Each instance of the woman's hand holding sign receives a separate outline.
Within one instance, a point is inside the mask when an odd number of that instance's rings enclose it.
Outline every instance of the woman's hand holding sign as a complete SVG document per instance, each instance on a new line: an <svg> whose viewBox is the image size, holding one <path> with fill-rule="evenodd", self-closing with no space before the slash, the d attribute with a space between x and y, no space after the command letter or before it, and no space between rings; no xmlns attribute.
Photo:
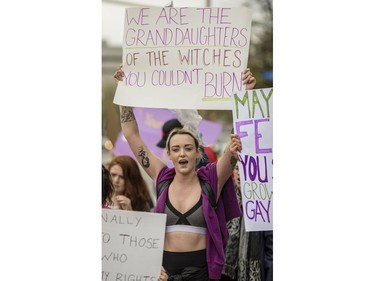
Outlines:
<svg viewBox="0 0 375 281"><path fill-rule="evenodd" d="M244 85L246 85L246 90L250 90L253 89L256 83L256 81L255 77L251 76L253 75L250 70L249 67L242 72L242 80Z"/></svg>

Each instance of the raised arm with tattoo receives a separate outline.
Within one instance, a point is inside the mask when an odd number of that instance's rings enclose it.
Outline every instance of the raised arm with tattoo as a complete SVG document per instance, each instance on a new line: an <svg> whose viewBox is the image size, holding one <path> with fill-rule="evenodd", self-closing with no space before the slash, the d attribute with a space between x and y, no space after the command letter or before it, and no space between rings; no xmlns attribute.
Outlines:
<svg viewBox="0 0 375 281"><path fill-rule="evenodd" d="M151 178L155 180L159 172L166 164L160 160L145 144L143 140L140 135L138 125L135 116L131 107L120 106L120 115L121 127L124 135L134 155L136 156L137 160Z"/></svg>

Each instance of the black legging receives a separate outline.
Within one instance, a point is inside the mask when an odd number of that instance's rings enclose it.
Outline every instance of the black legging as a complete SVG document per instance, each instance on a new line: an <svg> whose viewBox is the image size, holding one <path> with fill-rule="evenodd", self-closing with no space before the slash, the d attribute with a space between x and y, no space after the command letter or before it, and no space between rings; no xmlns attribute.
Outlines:
<svg viewBox="0 0 375 281"><path fill-rule="evenodd" d="M163 258L163 266L167 272L169 277L167 281L209 281L208 272L206 258L206 250L205 249L196 251L188 252L174 252L164 251Z"/></svg>

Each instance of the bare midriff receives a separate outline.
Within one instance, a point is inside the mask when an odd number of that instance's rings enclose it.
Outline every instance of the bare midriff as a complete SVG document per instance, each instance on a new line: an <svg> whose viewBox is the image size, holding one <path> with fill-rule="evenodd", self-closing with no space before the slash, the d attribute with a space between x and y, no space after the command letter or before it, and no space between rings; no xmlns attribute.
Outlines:
<svg viewBox="0 0 375 281"><path fill-rule="evenodd" d="M165 241L164 250L172 252L185 252L201 250L206 248L206 234L201 234L185 232L173 232L171 233L165 233Z"/></svg>

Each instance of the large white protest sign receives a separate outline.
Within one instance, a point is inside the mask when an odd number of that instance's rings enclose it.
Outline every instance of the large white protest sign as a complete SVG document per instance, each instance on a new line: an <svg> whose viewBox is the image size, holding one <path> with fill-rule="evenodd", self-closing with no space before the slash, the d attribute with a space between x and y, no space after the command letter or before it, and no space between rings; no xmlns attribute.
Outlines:
<svg viewBox="0 0 375 281"><path fill-rule="evenodd" d="M241 138L242 146L242 150L239 156L238 166L240 174L243 211L246 231L257 231L272 230L273 220L273 206L272 202L273 198L273 127L273 89L270 88L245 91L234 92L232 96L233 109L233 120L235 133Z"/></svg>
<svg viewBox="0 0 375 281"><path fill-rule="evenodd" d="M123 281L134 280L157 281L160 274L164 244L164 239L166 219L166 215L146 212L129 211L109 209L102 209L102 281Z"/></svg>
<svg viewBox="0 0 375 281"><path fill-rule="evenodd" d="M229 8L207 7L198 8L184 7L173 7L171 8L130 8L125 10L125 18L123 44L123 57L122 62L125 75L122 82L118 84L114 100L116 104L141 107L190 109L231 109L230 96L232 92L239 91L243 88L241 74L247 65L251 28L251 14L249 9L244 7Z"/></svg>

